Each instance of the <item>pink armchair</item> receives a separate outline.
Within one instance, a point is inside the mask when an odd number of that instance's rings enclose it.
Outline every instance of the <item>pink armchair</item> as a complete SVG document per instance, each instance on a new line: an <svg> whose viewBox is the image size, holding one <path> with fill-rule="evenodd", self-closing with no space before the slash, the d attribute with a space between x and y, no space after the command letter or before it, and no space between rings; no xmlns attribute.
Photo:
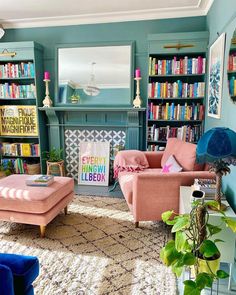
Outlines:
<svg viewBox="0 0 236 295"><path fill-rule="evenodd" d="M134 218L135 226L139 227L139 221L157 221L161 220L161 215L164 211L173 209L177 213L179 210L179 192L180 186L188 186L193 184L195 178L215 178L215 174L210 172L203 167L195 164L195 157L191 160L191 154L196 154L196 145L185 143L175 139L171 139L168 144L165 152L144 152L145 155L149 164L149 168L136 172L129 172L123 171L118 174L118 178L121 189L131 212ZM186 171L174 173L162 173L163 162L163 158L167 158L170 153L178 160L186 161L185 155L189 160L193 161L193 169ZM186 165L190 168L188 164L184 163Z"/></svg>

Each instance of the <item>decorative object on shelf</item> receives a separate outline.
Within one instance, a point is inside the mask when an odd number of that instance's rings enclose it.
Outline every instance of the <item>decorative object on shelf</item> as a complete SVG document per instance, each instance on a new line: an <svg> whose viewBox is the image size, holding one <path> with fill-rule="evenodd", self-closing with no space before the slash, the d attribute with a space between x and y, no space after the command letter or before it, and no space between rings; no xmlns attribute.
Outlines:
<svg viewBox="0 0 236 295"><path fill-rule="evenodd" d="M219 269L221 253L216 244L223 241L221 240L214 239L214 235L220 233L225 226L230 228L235 234L236 230L236 222L233 218L226 217L224 213L218 209L218 204L214 201L210 201L203 203L201 201L197 201L193 204L193 208L189 214L177 214L173 211L167 211L162 214L162 220L167 224L173 226L171 232L175 234L175 239L169 241L161 251L161 258L165 265L170 266L175 274L180 277L187 267L192 270L190 279L184 281L184 294L193 294L200 295L203 290L207 287L212 287L214 280L223 279L229 276L225 271ZM221 221L219 225L211 224L209 222L209 205L214 206L221 216Z"/></svg>
<svg viewBox="0 0 236 295"><path fill-rule="evenodd" d="M46 95L44 100L43 101L43 106L46 107L51 107L52 105L52 100L50 99L49 92L49 87L50 77L50 73L46 71L45 73L44 71L44 80L43 80L45 83L45 95Z"/></svg>
<svg viewBox="0 0 236 295"><path fill-rule="evenodd" d="M139 68L138 67L135 71L135 76L134 80L136 81L136 96L134 100L133 101L133 107L136 108L141 108L142 101L140 95L140 80L142 79L141 77L141 73Z"/></svg>
<svg viewBox="0 0 236 295"><path fill-rule="evenodd" d="M75 104L79 102L80 98L80 96L79 95L74 93L70 98L71 102L71 103Z"/></svg>
<svg viewBox="0 0 236 295"><path fill-rule="evenodd" d="M36 106L32 105L7 105L3 106L0 106L0 134L8 136L22 136L26 137L33 136L38 136L38 128L37 111Z"/></svg>
<svg viewBox="0 0 236 295"><path fill-rule="evenodd" d="M209 78L208 87L208 116L220 119L221 109L222 91L223 73L224 56L225 44L225 38L226 34L224 33L223 32L211 46L209 52L209 70L208 74Z"/></svg>
<svg viewBox="0 0 236 295"><path fill-rule="evenodd" d="M2 25L0 23L0 39L4 36L5 32L5 30L4 30Z"/></svg>
<svg viewBox="0 0 236 295"><path fill-rule="evenodd" d="M86 95L91 96L96 96L100 93L100 89L97 86L95 82L94 66L97 64L94 62L92 62L91 65L91 73L90 80L88 84L83 90Z"/></svg>
<svg viewBox="0 0 236 295"><path fill-rule="evenodd" d="M216 127L206 132L200 139L197 145L196 153L197 155L197 161L200 163L208 163L212 165L212 169L216 174L216 187L215 202L216 200L220 209L225 209L224 204L221 204L221 200L222 194L221 190L222 184L222 176L230 172L229 164L236 165L236 133L232 130L228 128Z"/></svg>
<svg viewBox="0 0 236 295"><path fill-rule="evenodd" d="M194 207L194 203L197 201L198 201L202 204L204 203L205 197L205 192L200 190L193 190L191 196L191 205L192 203Z"/></svg>
<svg viewBox="0 0 236 295"><path fill-rule="evenodd" d="M46 156L47 170L47 175L61 176L65 176L64 160L62 159L62 155L63 149L59 149L53 148L49 151L45 151L42 153Z"/></svg>

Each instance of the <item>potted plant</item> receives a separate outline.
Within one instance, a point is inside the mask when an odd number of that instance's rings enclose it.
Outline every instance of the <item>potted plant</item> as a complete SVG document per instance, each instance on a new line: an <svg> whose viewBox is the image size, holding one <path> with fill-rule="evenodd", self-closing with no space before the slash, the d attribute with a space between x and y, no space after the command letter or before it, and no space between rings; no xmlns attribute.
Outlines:
<svg viewBox="0 0 236 295"><path fill-rule="evenodd" d="M12 162L12 161L9 160L6 165L3 165L2 160L0 160L0 178L2 178L6 176L8 176L14 173L14 166Z"/></svg>
<svg viewBox="0 0 236 295"><path fill-rule="evenodd" d="M74 93L74 94L70 96L70 99L72 103L78 103L80 98L80 96L79 95Z"/></svg>
<svg viewBox="0 0 236 295"><path fill-rule="evenodd" d="M233 220L227 217L224 212L218 209L218 203L215 201L209 201L205 202L194 201L190 214L184 214L180 215L176 214L172 211L167 211L162 214L162 220L167 224L172 226L171 232L175 235L174 239L169 241L161 251L161 258L165 265L170 266L175 274L180 277L187 267L194 271L194 275L192 279L186 280L184 282L184 294L190 294L199 295L204 288L212 286L214 280L228 277L228 274L224 271L219 269L220 259L220 252L216 244L224 241L212 238L215 234L219 233L222 229L222 224L227 225L234 232L236 232L236 221ZM208 206L214 207L222 216L221 219L223 223L219 225L213 225L209 223L209 215Z"/></svg>
<svg viewBox="0 0 236 295"><path fill-rule="evenodd" d="M53 148L49 151L46 151L42 153L47 157L43 160L46 160L47 166L47 174L51 174L57 176L63 176L64 174L64 161L62 157L63 149L59 149Z"/></svg>

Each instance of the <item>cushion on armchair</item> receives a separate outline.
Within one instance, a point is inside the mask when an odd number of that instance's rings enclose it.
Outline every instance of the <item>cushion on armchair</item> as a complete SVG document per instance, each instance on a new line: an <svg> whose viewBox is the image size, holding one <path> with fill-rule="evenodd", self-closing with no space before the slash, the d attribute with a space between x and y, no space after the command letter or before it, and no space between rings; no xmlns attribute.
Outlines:
<svg viewBox="0 0 236 295"><path fill-rule="evenodd" d="M122 150L124 151L119 151L115 158L114 163L114 178L118 178L118 173L124 171L130 172L141 171L149 167L149 164L146 157L144 152L137 150Z"/></svg>
<svg viewBox="0 0 236 295"><path fill-rule="evenodd" d="M199 170L201 169L201 167L197 168L196 165L196 145L191 143L185 142L176 138L169 138L164 152L162 157L161 164L162 168L163 168L170 156L173 155L178 163L182 167L184 171L188 171Z"/></svg>
<svg viewBox="0 0 236 295"><path fill-rule="evenodd" d="M39 273L39 262L37 258L37 257L12 254L5 254L1 253L0 256L0 264L2 264L10 268L12 272L14 280L14 283L15 295L32 294L33 294L33 289L31 285L32 283L37 277Z"/></svg>

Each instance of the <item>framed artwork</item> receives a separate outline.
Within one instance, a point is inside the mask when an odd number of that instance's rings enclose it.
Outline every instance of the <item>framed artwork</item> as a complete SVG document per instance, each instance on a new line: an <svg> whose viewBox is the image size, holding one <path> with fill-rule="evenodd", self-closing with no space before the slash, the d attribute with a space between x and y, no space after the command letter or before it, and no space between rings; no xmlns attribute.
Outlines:
<svg viewBox="0 0 236 295"><path fill-rule="evenodd" d="M80 142L79 163L79 171L78 184L89 185L104 186L108 186L109 180L109 171L110 149L110 142Z"/></svg>
<svg viewBox="0 0 236 295"><path fill-rule="evenodd" d="M211 46L209 52L209 59L208 82L208 116L219 119L221 114L222 89L223 73L224 56L225 44L225 38L226 34L224 33L223 32Z"/></svg>

